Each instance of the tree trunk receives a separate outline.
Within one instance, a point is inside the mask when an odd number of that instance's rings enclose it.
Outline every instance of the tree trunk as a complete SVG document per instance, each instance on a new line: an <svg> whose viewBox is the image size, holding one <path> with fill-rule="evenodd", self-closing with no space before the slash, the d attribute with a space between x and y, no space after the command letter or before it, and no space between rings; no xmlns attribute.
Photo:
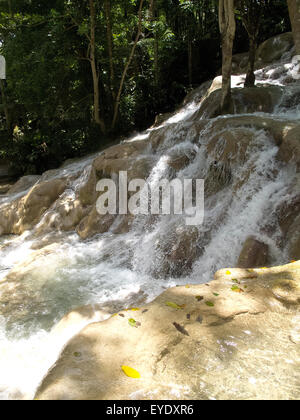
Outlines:
<svg viewBox="0 0 300 420"><path fill-rule="evenodd" d="M293 32L294 40L296 48L296 54L300 56L300 0L287 0L288 4L291 23Z"/></svg>
<svg viewBox="0 0 300 420"><path fill-rule="evenodd" d="M95 36L96 28L96 14L94 0L89 0L90 10L90 16L91 20L90 25L91 25L90 36L90 60L93 79L94 101L94 118L95 122L99 125L102 133L105 134L106 130L104 121L101 117L99 99L100 101L99 90L99 75L97 69L96 56L95 52L96 44L96 34Z"/></svg>
<svg viewBox="0 0 300 420"><path fill-rule="evenodd" d="M14 15L13 14L12 9L12 5L11 0L8 0L8 7L10 16Z"/></svg>
<svg viewBox="0 0 300 420"><path fill-rule="evenodd" d="M249 38L249 49L248 68L244 87L255 87L255 65L256 55L258 44L258 38L260 30L261 19L264 5L260 1L256 0L240 0L239 5L241 10L242 16L242 21Z"/></svg>
<svg viewBox="0 0 300 420"><path fill-rule="evenodd" d="M120 84L117 96L115 102L113 119L111 128L114 130L117 121L119 110L121 97L124 85L128 70L134 56L135 50L139 40L142 33L142 11L144 0L141 0L140 3L138 14L138 28L136 37L132 48L128 59L124 68Z"/></svg>
<svg viewBox="0 0 300 420"><path fill-rule="evenodd" d="M11 126L10 118L9 113L9 112L7 104L6 97L5 93L3 80L0 80L0 88L2 99L4 110L6 121L7 131L10 132Z"/></svg>
<svg viewBox="0 0 300 420"><path fill-rule="evenodd" d="M188 44L188 68L189 82L189 86L191 87L193 83L193 72L192 47L192 42L189 35Z"/></svg>
<svg viewBox="0 0 300 420"><path fill-rule="evenodd" d="M255 65L257 46L257 42L255 38L251 37L249 37L249 47L250 45L249 56L248 69L245 82L245 87L254 87L255 85L255 79L256 79L254 71L255 71Z"/></svg>
<svg viewBox="0 0 300 420"><path fill-rule="evenodd" d="M115 99L114 86L114 74L113 53L113 38L112 33L111 12L111 5L110 0L105 0L105 13L106 17L107 35L108 51L109 57L110 79L110 87L111 93L113 100Z"/></svg>
<svg viewBox="0 0 300 420"><path fill-rule="evenodd" d="M222 41L222 88L221 111L224 113L233 113L233 107L231 97L231 84L232 62L233 44L235 36L236 26L234 10L234 0L219 0L219 23Z"/></svg>
<svg viewBox="0 0 300 420"><path fill-rule="evenodd" d="M156 28L154 30L154 71L155 87L158 87L159 81L159 70L158 57L159 51L158 36ZM155 23L156 19L156 9L155 0L150 0L150 15L152 23L153 24Z"/></svg>

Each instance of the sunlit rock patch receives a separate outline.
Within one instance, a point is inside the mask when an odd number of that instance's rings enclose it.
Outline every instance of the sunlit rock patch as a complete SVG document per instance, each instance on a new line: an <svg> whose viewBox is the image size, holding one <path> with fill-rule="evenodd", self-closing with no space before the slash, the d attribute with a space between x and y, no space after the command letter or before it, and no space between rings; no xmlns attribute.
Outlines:
<svg viewBox="0 0 300 420"><path fill-rule="evenodd" d="M148 305L119 312L106 321L92 324L84 329L69 342L56 363L44 379L36 394L36 399L134 399L137 394L140 399L148 399L151 394L158 399L297 399L299 395L298 369L299 365L299 330L300 276L300 261L281 267L253 269L225 269L216 273L215 280L203 285L187 285L169 289ZM122 368L125 364L139 373L140 377L125 375ZM179 392L174 394L174 386Z"/></svg>

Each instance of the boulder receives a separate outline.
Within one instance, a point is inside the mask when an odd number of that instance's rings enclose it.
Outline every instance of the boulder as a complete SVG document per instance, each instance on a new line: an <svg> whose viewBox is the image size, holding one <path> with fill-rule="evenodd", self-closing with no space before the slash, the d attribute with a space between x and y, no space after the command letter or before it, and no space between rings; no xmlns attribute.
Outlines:
<svg viewBox="0 0 300 420"><path fill-rule="evenodd" d="M81 239L86 239L98 234L104 233L108 232L114 221L116 216L108 214L106 215L102 215L98 214L96 207L93 207L89 214L79 223L76 230Z"/></svg>
<svg viewBox="0 0 300 420"><path fill-rule="evenodd" d="M206 94L208 89L211 87L212 83L212 81L211 80L203 83L197 88L190 91L186 96L184 100L182 105L185 106L190 103L199 103L203 98Z"/></svg>
<svg viewBox="0 0 300 420"><path fill-rule="evenodd" d="M245 242L237 263L237 266L241 268L251 268L260 267L268 265L269 259L269 247L264 243L250 236Z"/></svg>
<svg viewBox="0 0 300 420"><path fill-rule="evenodd" d="M232 73L235 74L239 74L246 73L248 65L249 55L249 53L247 52L245 53L241 53L233 55L232 62Z"/></svg>
<svg viewBox="0 0 300 420"><path fill-rule="evenodd" d="M276 209L277 219L281 230L283 235L287 235L293 224L295 220L300 213L300 194L295 195L291 195L288 200L286 200Z"/></svg>
<svg viewBox="0 0 300 420"><path fill-rule="evenodd" d="M185 155L179 155L170 157L167 162L170 167L176 171L180 171L181 170L185 167L191 162L190 158L187 155L183 154Z"/></svg>
<svg viewBox="0 0 300 420"><path fill-rule="evenodd" d="M0 235L5 234L22 234L24 231L32 229L40 220L42 216L58 198L62 194L66 187L66 179L52 179L52 180L41 182L35 185L27 194L20 198L18 198L11 202L9 202L0 207Z"/></svg>
<svg viewBox="0 0 300 420"><path fill-rule="evenodd" d="M22 177L9 189L8 194L13 195L11 194L16 194L27 190L31 188L40 180L40 176L33 175L30 175Z"/></svg>
<svg viewBox="0 0 300 420"><path fill-rule="evenodd" d="M298 123L294 120L288 121L284 121L276 120L271 117L255 115L246 115L248 116L240 115L236 116L230 116L216 120L213 125L211 132L219 132L223 130L231 131L229 129L243 129L247 128L259 130L264 130L274 138L276 145L280 146L291 129L298 127Z"/></svg>
<svg viewBox="0 0 300 420"><path fill-rule="evenodd" d="M230 164L222 162L214 161L210 166L208 170L207 174L205 178L205 197L209 197L217 193L222 190L231 183L232 178L232 174Z"/></svg>
<svg viewBox="0 0 300 420"><path fill-rule="evenodd" d="M210 140L207 146L207 152L211 159L218 163L220 162L224 164L231 164L235 163L240 165L244 163L246 159L246 152L249 152L249 148L251 147L251 143L255 137L255 132L248 128L227 128L218 130L215 126L213 130L215 133Z"/></svg>
<svg viewBox="0 0 300 420"><path fill-rule="evenodd" d="M288 32L273 37L260 44L257 50L256 60L255 65L255 70L261 69L280 60L286 53L292 50L294 46L294 42L292 33ZM242 74L247 72L248 65L249 53L247 52L234 55L232 62L232 68L233 74Z"/></svg>
<svg viewBox="0 0 300 420"><path fill-rule="evenodd" d="M289 252L290 258L296 260L300 260L300 230L299 225L300 221L300 217L298 217L296 229L296 231L294 231L293 235L290 241L289 248Z"/></svg>
<svg viewBox="0 0 300 420"><path fill-rule="evenodd" d="M23 232L32 228L40 219L43 214L58 198L64 191L66 187L66 181L62 179L53 179L53 180L40 183L34 186L30 191L24 198L22 202L22 207L20 213L20 220L19 227Z"/></svg>
<svg viewBox="0 0 300 420"><path fill-rule="evenodd" d="M276 106L281 100L284 90L281 86L268 86L266 87L242 88L236 88L232 89L232 97L234 109L234 114L241 114L258 112L269 113L274 112ZM195 116L195 119L205 119L214 118L221 115L220 107L221 97L221 89L216 89L213 87L202 102Z"/></svg>
<svg viewBox="0 0 300 420"><path fill-rule="evenodd" d="M132 142L123 143L109 148L100 154L93 162L90 174L87 180L79 191L79 199L84 207L85 206L95 204L98 196L96 189L96 185L99 180L105 178L112 178L115 174L117 177L120 171L127 171L128 175L128 180L136 178L146 179L150 172L152 165L152 159L146 155L143 154L148 145L148 141L134 141Z"/></svg>
<svg viewBox="0 0 300 420"><path fill-rule="evenodd" d="M0 195L6 195L9 191L13 184L8 182L9 181L3 181L5 182L0 182Z"/></svg>
<svg viewBox="0 0 300 420"><path fill-rule="evenodd" d="M173 116L173 113L169 113L161 114L163 113L159 114L158 114L155 119L155 123L154 123L153 127L157 127L161 125L171 117Z"/></svg>
<svg viewBox="0 0 300 420"><path fill-rule="evenodd" d="M286 163L290 162L295 164L298 172L300 172L300 125L298 125L289 130L285 132L281 146L277 156L279 160L280 160Z"/></svg>
<svg viewBox="0 0 300 420"><path fill-rule="evenodd" d="M283 55L289 51L293 48L294 44L293 34L290 32L282 34L273 37L269 39L264 42L259 46L257 51L256 68L260 68L264 67L268 64L273 63L281 59Z"/></svg>
<svg viewBox="0 0 300 420"><path fill-rule="evenodd" d="M36 400L146 400L153 397L163 400L223 400L249 400L253 399L292 400L299 398L297 366L299 355L297 336L297 316L300 300L300 262L264 270L245 270L229 269L218 272L215 280L208 285L188 285L169 289L152 302L134 311L121 311L103 322L90 324L69 341L59 358L40 384L35 396ZM136 379L126 376L122 370L123 365L136 369L141 377Z"/></svg>
<svg viewBox="0 0 300 420"><path fill-rule="evenodd" d="M157 241L156 254L156 263L153 272L154 277L165 278L169 276L178 278L189 273L191 271L193 264L199 255L198 241L199 237L199 233L197 228L193 227L180 226L176 227L169 233L167 237L161 238Z"/></svg>
<svg viewBox="0 0 300 420"><path fill-rule="evenodd" d="M112 231L115 234L121 234L128 233L130 230L134 220L134 216L130 214L122 216L119 216L119 219L117 219Z"/></svg>
<svg viewBox="0 0 300 420"><path fill-rule="evenodd" d="M52 207L51 210L46 212L45 216L41 218L40 222L35 226L34 231L35 236L41 236L52 232L53 231L60 231L65 232L72 231L88 213L89 208L83 208L79 200L73 198L63 194L55 203Z"/></svg>
<svg viewBox="0 0 300 420"><path fill-rule="evenodd" d="M300 194L293 195L292 192L288 200L281 204L276 210L277 219L284 239L284 245L287 246L290 260L300 259Z"/></svg>
<svg viewBox="0 0 300 420"><path fill-rule="evenodd" d="M176 129L177 124L173 123L175 124L170 124L164 127L161 127L156 129L151 132L149 138L149 142L151 145L153 151L157 151L160 147L162 147L164 142L168 136L169 135L170 136L172 132L174 132L175 127Z"/></svg>

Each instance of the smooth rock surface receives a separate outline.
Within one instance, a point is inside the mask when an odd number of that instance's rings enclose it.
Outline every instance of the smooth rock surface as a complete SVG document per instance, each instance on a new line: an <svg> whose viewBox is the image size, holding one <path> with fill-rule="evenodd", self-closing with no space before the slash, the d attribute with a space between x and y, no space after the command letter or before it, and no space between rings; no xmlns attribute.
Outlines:
<svg viewBox="0 0 300 420"><path fill-rule="evenodd" d="M258 399L298 399L300 395L299 380L299 343L300 261L285 266L252 270L238 269L220 270L209 285L188 285L169 289L150 304L136 310L121 311L105 321L87 326L67 344L59 359L45 377L36 394L37 400L149 399ZM126 377L120 368L124 365L131 366L141 374L140 380ZM135 327L130 325L129 318L141 323ZM179 305L177 309L167 304L169 302Z"/></svg>
<svg viewBox="0 0 300 420"><path fill-rule="evenodd" d="M255 268L264 266L268 265L269 255L269 250L267 245L253 237L249 237L245 242L237 263L237 266L241 268Z"/></svg>

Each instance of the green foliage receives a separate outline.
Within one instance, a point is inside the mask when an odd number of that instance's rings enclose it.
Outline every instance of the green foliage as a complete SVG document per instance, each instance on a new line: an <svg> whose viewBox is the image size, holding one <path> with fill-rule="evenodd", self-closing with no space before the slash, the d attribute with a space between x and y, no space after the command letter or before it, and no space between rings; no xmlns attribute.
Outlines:
<svg viewBox="0 0 300 420"><path fill-rule="evenodd" d="M153 122L156 114L171 111L181 102L188 89L214 76L221 63L217 0L144 0L142 15L142 29L133 58L126 74L121 94L117 125L114 130L110 129L117 94L125 67L137 34L139 0L94 0L96 15L95 51L96 69L99 82L99 106L107 128L106 136L102 135L94 119L94 89L90 59L91 25L90 0L49 0L45 2L26 0L2 0L0 12L0 51L7 59L7 82L4 88L5 98L0 99L0 156L10 160L19 174L28 173L38 173L58 165L66 159L93 151L113 136L126 134L135 129L143 129ZM262 40L289 29L287 8L283 0L265 1L260 34ZM240 23L236 45L236 52L246 51L248 47L247 34ZM107 9L110 13L112 52L109 51Z"/></svg>

